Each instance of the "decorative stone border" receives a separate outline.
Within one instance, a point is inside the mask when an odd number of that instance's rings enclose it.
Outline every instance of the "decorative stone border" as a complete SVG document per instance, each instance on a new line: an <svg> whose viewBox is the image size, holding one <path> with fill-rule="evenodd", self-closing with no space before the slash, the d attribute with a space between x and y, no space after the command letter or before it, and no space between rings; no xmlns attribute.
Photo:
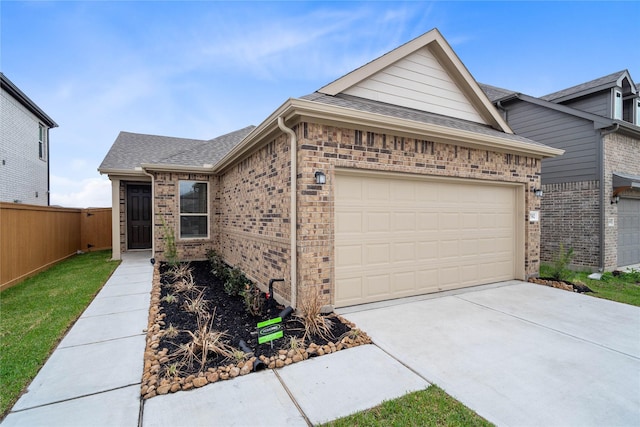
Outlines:
<svg viewBox="0 0 640 427"><path fill-rule="evenodd" d="M144 366L140 392L143 399L148 399L158 395L199 388L208 384L248 374L252 371L256 357L252 357L248 360L215 368L210 368L205 372L184 377L177 375L170 378L160 378L161 364L168 362L168 348L159 349L159 343L165 323L164 319L166 314L162 313L160 304L161 294L161 286L159 266L157 262L154 267L149 315L144 356ZM312 343L308 346L295 349L279 350L279 354L271 357L262 355L258 358L270 369L279 368L314 357L321 356L352 347L371 343L370 337L362 331L358 331L357 335L352 337L346 336L341 337L335 342L331 342L322 346ZM356 329L354 324L338 315L339 320L351 328Z"/></svg>

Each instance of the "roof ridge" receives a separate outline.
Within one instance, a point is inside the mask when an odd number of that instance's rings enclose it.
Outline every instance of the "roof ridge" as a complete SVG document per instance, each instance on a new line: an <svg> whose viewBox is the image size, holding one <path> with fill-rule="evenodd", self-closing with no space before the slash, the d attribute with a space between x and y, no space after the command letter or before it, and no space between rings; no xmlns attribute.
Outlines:
<svg viewBox="0 0 640 427"><path fill-rule="evenodd" d="M611 73L607 75L598 77L594 79L571 86L539 97L541 99L549 101L556 99L575 93L579 91L578 89L588 88L596 86L596 83L601 84L605 84L614 80L617 80L621 75L625 73L629 74L628 69L624 69L619 71ZM617 78L613 79L614 75Z"/></svg>

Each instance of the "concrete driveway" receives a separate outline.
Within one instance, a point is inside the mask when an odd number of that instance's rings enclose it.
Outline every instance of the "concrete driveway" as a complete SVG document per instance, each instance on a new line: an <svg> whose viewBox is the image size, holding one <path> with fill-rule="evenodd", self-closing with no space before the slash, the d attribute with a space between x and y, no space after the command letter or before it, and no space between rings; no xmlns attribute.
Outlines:
<svg viewBox="0 0 640 427"><path fill-rule="evenodd" d="M467 406L497 425L530 426L623 426L640 425L640 308L546 287L517 281L511 281L458 292L339 310L343 315L368 333L377 345L429 381L436 384Z"/></svg>

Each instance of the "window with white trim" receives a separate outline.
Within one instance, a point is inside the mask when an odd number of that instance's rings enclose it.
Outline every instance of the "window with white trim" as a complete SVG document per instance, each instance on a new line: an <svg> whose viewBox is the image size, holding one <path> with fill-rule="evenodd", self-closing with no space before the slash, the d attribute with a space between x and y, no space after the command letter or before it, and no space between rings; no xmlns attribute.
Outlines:
<svg viewBox="0 0 640 427"><path fill-rule="evenodd" d="M208 204L208 183L195 181L179 181L179 188L180 196L179 200L180 222L180 232L179 234L181 239L200 238L208 238L208 225L209 221Z"/></svg>
<svg viewBox="0 0 640 427"><path fill-rule="evenodd" d="M45 127L41 124L39 124L39 134L38 147L39 159L44 160L46 160L46 131Z"/></svg>
<svg viewBox="0 0 640 427"><path fill-rule="evenodd" d="M638 126L640 126L640 99L636 99L635 104L635 124Z"/></svg>

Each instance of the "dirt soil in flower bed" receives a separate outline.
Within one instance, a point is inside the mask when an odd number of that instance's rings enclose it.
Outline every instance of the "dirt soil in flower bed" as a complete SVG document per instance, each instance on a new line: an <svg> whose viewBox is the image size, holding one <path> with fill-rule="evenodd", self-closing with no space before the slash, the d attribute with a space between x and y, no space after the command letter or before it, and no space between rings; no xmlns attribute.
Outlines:
<svg viewBox="0 0 640 427"><path fill-rule="evenodd" d="M176 292L171 288L171 281L164 273L169 269L165 263L156 264L154 273L141 394L145 399L158 395L201 387L207 384L248 374L254 370L255 361L260 360L259 367L271 369L363 344L372 342L369 337L345 319L337 315L330 315L332 338L328 340L318 336L304 337L304 324L293 314L283 320L283 337L270 343L258 345L257 323L277 317L285 307L278 305L270 308L266 306L261 316L254 316L247 313L242 296L230 296L225 293L222 281L211 273L210 263L206 261L189 263L195 284L207 303L207 312L213 315L212 330L225 333L222 342L238 350L240 340L244 340L253 353L236 358L208 352L204 366L198 360L190 366L178 355L181 348L194 340L187 330L195 334L199 326L197 315L184 310L187 294ZM178 334L170 338L166 332L174 328ZM167 302L166 296L170 294L177 298L172 302ZM241 352L233 352L237 355L242 356Z"/></svg>

